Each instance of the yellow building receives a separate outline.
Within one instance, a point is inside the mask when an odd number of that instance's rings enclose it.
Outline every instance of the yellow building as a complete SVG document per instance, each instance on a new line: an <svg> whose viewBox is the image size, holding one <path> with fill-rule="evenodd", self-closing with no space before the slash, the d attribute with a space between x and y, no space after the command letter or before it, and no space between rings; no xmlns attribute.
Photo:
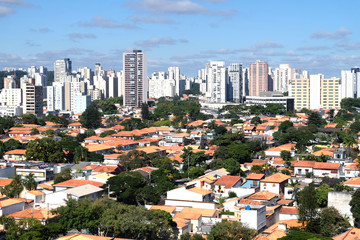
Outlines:
<svg viewBox="0 0 360 240"><path fill-rule="evenodd" d="M290 89L290 96L294 97L294 107L296 110L300 110L303 108L309 109L310 107L310 80L308 79L291 79L290 84L291 88Z"/></svg>
<svg viewBox="0 0 360 240"><path fill-rule="evenodd" d="M340 80L341 79L333 77L335 78L325 79L321 79L321 87L320 91L321 101L321 105L323 109L336 109L340 108L339 93L339 88Z"/></svg>

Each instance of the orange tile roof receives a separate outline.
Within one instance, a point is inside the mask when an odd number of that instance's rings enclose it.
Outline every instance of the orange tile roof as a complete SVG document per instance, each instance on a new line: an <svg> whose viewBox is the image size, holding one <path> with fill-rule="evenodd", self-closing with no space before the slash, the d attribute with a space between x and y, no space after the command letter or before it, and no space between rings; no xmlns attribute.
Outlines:
<svg viewBox="0 0 360 240"><path fill-rule="evenodd" d="M90 184L97 187L100 187L104 185L104 183L96 182L97 181L85 180L72 179L59 183L55 184L54 186L74 187L82 186L83 185Z"/></svg>
<svg viewBox="0 0 360 240"><path fill-rule="evenodd" d="M10 184L13 180L14 179L10 179L0 178L0 186L4 187L5 186Z"/></svg>
<svg viewBox="0 0 360 240"><path fill-rule="evenodd" d="M269 176L264 179L261 180L261 182L266 182L277 183L281 183L288 180L290 177L290 176L280 173L276 173L274 174Z"/></svg>
<svg viewBox="0 0 360 240"><path fill-rule="evenodd" d="M9 199L0 200L0 207L5 207L10 205L17 204L22 202L26 202L18 199L13 199L9 198Z"/></svg>
<svg viewBox="0 0 360 240"><path fill-rule="evenodd" d="M217 215L218 211L219 210L213 209L196 208L184 207L181 212L181 213L190 214L194 213L199 214L202 216L209 217L215 217Z"/></svg>
<svg viewBox="0 0 360 240"><path fill-rule="evenodd" d="M176 209L176 207L175 206L171 206L157 205L152 205L150 208L150 210L160 210L165 211L170 213L174 213Z"/></svg>
<svg viewBox="0 0 360 240"><path fill-rule="evenodd" d="M5 154L10 155L25 155L26 151L26 149L16 149L12 150L5 152Z"/></svg>
<svg viewBox="0 0 360 240"><path fill-rule="evenodd" d="M270 200L275 197L279 195L278 194L267 191L259 191L261 192L257 192L249 196L248 199L261 200Z"/></svg>
<svg viewBox="0 0 360 240"><path fill-rule="evenodd" d="M356 178L352 178L348 180L343 183L345 185L360 185L360 177L354 177Z"/></svg>
<svg viewBox="0 0 360 240"><path fill-rule="evenodd" d="M251 173L245 178L248 179L252 179L259 180L263 178L264 176L264 174L261 174Z"/></svg>
<svg viewBox="0 0 360 240"><path fill-rule="evenodd" d="M26 192L29 193L33 195L38 196L44 195L46 194L38 190L33 190Z"/></svg>
<svg viewBox="0 0 360 240"><path fill-rule="evenodd" d="M316 156L320 156L323 155L332 157L333 155L333 153L334 149L332 148L324 148L326 149L322 149L318 151L314 152L315 157Z"/></svg>
<svg viewBox="0 0 360 240"><path fill-rule="evenodd" d="M239 202L239 204L243 204L256 205L262 205L262 203L260 202L248 199L241 199Z"/></svg>
<svg viewBox="0 0 360 240"><path fill-rule="evenodd" d="M275 230L269 234L265 235L260 234L256 236L253 240L276 240L283 237L287 235L286 232L286 231L278 229L276 230Z"/></svg>
<svg viewBox="0 0 360 240"><path fill-rule="evenodd" d="M105 150L114 149L114 148L115 147L104 144L90 144L84 147L87 148L89 152L93 152Z"/></svg>
<svg viewBox="0 0 360 240"><path fill-rule="evenodd" d="M346 232L339 235L333 237L333 240L358 240L360 236L360 229L358 228L353 227L351 228L347 231Z"/></svg>
<svg viewBox="0 0 360 240"><path fill-rule="evenodd" d="M277 222L265 230L264 229L264 233L268 233L269 234L276 230L278 230L278 225L281 224L286 224L287 228L288 229L292 227L297 227L301 228L302 227L302 223L297 219L291 219L289 220L282 220Z"/></svg>
<svg viewBox="0 0 360 240"><path fill-rule="evenodd" d="M47 184L39 184L38 187L45 189L53 189L53 187L51 185Z"/></svg>
<svg viewBox="0 0 360 240"><path fill-rule="evenodd" d="M76 233L78 234L73 234L65 236L56 239L59 240L132 240L134 239L122 238L116 238L110 237L98 236L92 235L82 234Z"/></svg>
<svg viewBox="0 0 360 240"><path fill-rule="evenodd" d="M225 185L225 188L231 188L237 183L240 181L241 181L241 177L237 176L228 176L226 175L221 177L213 184L218 185Z"/></svg>
<svg viewBox="0 0 360 240"><path fill-rule="evenodd" d="M40 220L45 220L50 218L50 219L55 217L59 214L53 214L52 211L48 211L45 209L38 209L35 208L31 209L27 209L17 212L8 215L8 217L13 217L19 219L28 218L32 218Z"/></svg>
<svg viewBox="0 0 360 240"><path fill-rule="evenodd" d="M320 162L315 162L314 169L326 169L337 170L339 169L341 164L340 163L336 163Z"/></svg>
<svg viewBox="0 0 360 240"><path fill-rule="evenodd" d="M266 150L267 151L271 151L280 152L284 150L288 151L292 151L290 150L295 149L296 144L287 143L289 144L279 145L281 146L271 148Z"/></svg>
<svg viewBox="0 0 360 240"><path fill-rule="evenodd" d="M197 187L193 187L193 188L186 189L188 190L195 193L201 194L203 196L207 195L212 193L212 191Z"/></svg>
<svg viewBox="0 0 360 240"><path fill-rule="evenodd" d="M315 164L315 161L304 161L300 160L302 161L297 161L293 163L293 166L296 167L306 167L313 168Z"/></svg>
<svg viewBox="0 0 360 240"><path fill-rule="evenodd" d="M175 217L175 218L179 218L192 220L196 220L200 218L201 216L201 214L199 213L195 213L189 212L191 213L184 213L180 212L176 214Z"/></svg>
<svg viewBox="0 0 360 240"><path fill-rule="evenodd" d="M109 155L105 155L104 158L105 159L116 159L122 154L107 154Z"/></svg>
<svg viewBox="0 0 360 240"><path fill-rule="evenodd" d="M82 168L81 170L93 170L101 165L96 164L98 165L89 165Z"/></svg>
<svg viewBox="0 0 360 240"><path fill-rule="evenodd" d="M182 228L189 225L190 223L190 221L186 219L177 217L172 219L175 223L176 223L178 228L180 228L178 227Z"/></svg>
<svg viewBox="0 0 360 240"><path fill-rule="evenodd" d="M68 124L68 126L81 126L83 125L79 122L76 122Z"/></svg>
<svg viewBox="0 0 360 240"><path fill-rule="evenodd" d="M352 163L352 164L345 166L344 169L354 169L359 170L359 164L357 163Z"/></svg>
<svg viewBox="0 0 360 240"><path fill-rule="evenodd" d="M280 211L281 214L298 214L298 212L299 212L297 207L291 207L283 206Z"/></svg>

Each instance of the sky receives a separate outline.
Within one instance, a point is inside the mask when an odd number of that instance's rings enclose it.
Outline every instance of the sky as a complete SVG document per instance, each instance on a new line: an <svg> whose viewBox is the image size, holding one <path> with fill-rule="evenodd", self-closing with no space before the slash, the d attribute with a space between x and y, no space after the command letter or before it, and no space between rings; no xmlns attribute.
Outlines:
<svg viewBox="0 0 360 240"><path fill-rule="evenodd" d="M312 74L323 73L327 77L340 77L341 70L348 70L352 67L360 65L360 33L358 12L360 8L360 1L356 0L341 1L329 0L176 0L106 0L100 1L88 0L0 0L0 68L13 67L46 66L51 71L56 59L71 58L74 69L87 66L94 69L95 63L100 63L106 69L122 70L122 56L124 52L140 49L147 53L148 61L148 75L155 71L166 71L169 66L179 66L182 73L190 77L196 77L199 69L204 68L208 61L224 61L228 64L238 62L243 63L244 68L257 60L266 61L273 69L281 64L288 64L292 67L308 71Z"/></svg>

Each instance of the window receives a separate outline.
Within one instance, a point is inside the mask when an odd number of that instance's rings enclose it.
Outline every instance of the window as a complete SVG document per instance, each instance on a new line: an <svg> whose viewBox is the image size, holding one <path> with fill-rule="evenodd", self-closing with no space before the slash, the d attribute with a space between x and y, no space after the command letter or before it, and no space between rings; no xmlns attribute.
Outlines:
<svg viewBox="0 0 360 240"><path fill-rule="evenodd" d="M337 173L337 170L331 170L331 173Z"/></svg>

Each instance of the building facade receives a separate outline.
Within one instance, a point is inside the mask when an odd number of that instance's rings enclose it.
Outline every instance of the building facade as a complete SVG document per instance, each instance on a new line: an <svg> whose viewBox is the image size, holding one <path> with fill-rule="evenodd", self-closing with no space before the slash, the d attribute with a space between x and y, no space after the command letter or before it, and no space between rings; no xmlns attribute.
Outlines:
<svg viewBox="0 0 360 240"><path fill-rule="evenodd" d="M250 64L249 69L249 96L259 96L260 92L267 91L269 90L268 85L268 64L265 62L259 60L254 63Z"/></svg>

